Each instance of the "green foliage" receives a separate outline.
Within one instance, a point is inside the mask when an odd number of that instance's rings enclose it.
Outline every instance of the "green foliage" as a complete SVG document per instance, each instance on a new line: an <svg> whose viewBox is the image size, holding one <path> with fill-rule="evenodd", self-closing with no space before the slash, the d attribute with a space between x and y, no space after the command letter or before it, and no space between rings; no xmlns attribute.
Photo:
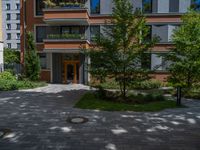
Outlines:
<svg viewBox="0 0 200 150"><path fill-rule="evenodd" d="M172 82L173 86L192 87L196 82L197 84L200 80L200 29L200 15L199 13L194 11L190 11L182 17L183 24L179 27L181 28L176 29L173 36L172 40L175 45L175 49L172 49L168 56L167 54L166 60L172 62L172 64L169 68L171 75L168 82Z"/></svg>
<svg viewBox="0 0 200 150"><path fill-rule="evenodd" d="M5 72L7 71L0 73L0 91L16 90L21 89L25 89L39 87L47 85L45 84L47 83L41 82L34 82L27 80L17 80L16 77L9 72Z"/></svg>
<svg viewBox="0 0 200 150"><path fill-rule="evenodd" d="M156 89L160 88L162 85L162 83L160 81L156 80L147 80L145 81L139 82L132 85L131 84L131 89L138 89L143 90Z"/></svg>
<svg viewBox="0 0 200 150"><path fill-rule="evenodd" d="M26 40L27 46L25 56L25 71L26 77L30 79L31 81L35 81L39 79L40 75L40 62L38 54L37 56L36 48L33 35L30 31L29 33L28 31Z"/></svg>
<svg viewBox="0 0 200 150"><path fill-rule="evenodd" d="M102 82L105 81L105 78L110 77L114 79L119 85L121 93L124 99L126 99L128 88L129 90L130 85L144 80L148 78L148 69L140 67L141 61L145 53L154 45L158 38L153 38L152 40L146 41L144 40L148 37L149 31L150 33L149 29L146 25L145 17L143 16L141 12L137 11L133 13L133 8L131 3L127 0L114 0L115 8L114 6L113 11L111 23L115 25L106 27L104 29L104 34L97 35L95 40L96 44L93 48L85 53L91 58L91 64L89 64L89 71L91 75Z"/></svg>
<svg viewBox="0 0 200 150"><path fill-rule="evenodd" d="M0 74L0 79L3 80L12 80L10 81L16 80L16 77L12 75L14 74L9 73L11 72L5 71L1 73Z"/></svg>
<svg viewBox="0 0 200 150"><path fill-rule="evenodd" d="M200 87L194 87L190 89L185 89L183 92L183 96L186 98L199 99L200 99Z"/></svg>
<svg viewBox="0 0 200 150"><path fill-rule="evenodd" d="M4 50L4 63L7 64L20 63L20 52L12 49L6 48Z"/></svg>
<svg viewBox="0 0 200 150"><path fill-rule="evenodd" d="M143 112L148 112L152 111L152 112L156 111L160 111L164 109L171 108L177 108L176 103L175 101L169 100L159 101L142 104L132 104L119 102L113 101L109 101L95 97L95 95L91 93L86 93L75 106L76 108L87 109L96 109L108 111L136 111L140 112L145 111Z"/></svg>
<svg viewBox="0 0 200 150"><path fill-rule="evenodd" d="M80 34L50 34L50 36L49 34L47 38L50 39L85 39L85 36Z"/></svg>

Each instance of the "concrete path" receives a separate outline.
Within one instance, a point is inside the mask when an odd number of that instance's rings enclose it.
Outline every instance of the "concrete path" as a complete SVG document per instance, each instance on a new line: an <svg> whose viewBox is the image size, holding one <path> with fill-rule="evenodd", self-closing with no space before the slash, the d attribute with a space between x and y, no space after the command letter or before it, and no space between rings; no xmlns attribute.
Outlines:
<svg viewBox="0 0 200 150"><path fill-rule="evenodd" d="M80 85L49 85L49 86L41 88L29 90L6 92L0 92L0 129L11 129L12 132L0 139L0 150L200 150L200 101L196 100L185 100L184 102L189 108L173 109L165 110L161 112L151 113L125 112L111 112L74 109L72 107L80 97L82 95L90 89L86 86ZM73 124L66 121L68 117L72 117L73 116L83 116L89 119L88 123L80 124Z"/></svg>

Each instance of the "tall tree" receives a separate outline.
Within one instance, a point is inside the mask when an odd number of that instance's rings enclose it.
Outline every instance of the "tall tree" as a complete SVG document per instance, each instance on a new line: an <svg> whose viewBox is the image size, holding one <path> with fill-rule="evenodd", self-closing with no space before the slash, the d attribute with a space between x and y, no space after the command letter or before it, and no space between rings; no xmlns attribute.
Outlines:
<svg viewBox="0 0 200 150"><path fill-rule="evenodd" d="M191 11L190 11L182 17L182 25L174 31L174 34L172 39L174 44L175 44L175 48L171 50L171 51L167 56L167 60L172 62L172 65L170 65L169 70L171 74L170 78L169 76L169 81L175 85L178 86L185 86L189 88L196 84L200 82L200 16L199 12Z"/></svg>
<svg viewBox="0 0 200 150"><path fill-rule="evenodd" d="M25 71L26 77L33 81L35 81L39 79L40 75L40 66L39 55L38 57L37 52L34 40L33 34L30 32L27 33L26 41L27 47L26 46L25 61Z"/></svg>
<svg viewBox="0 0 200 150"><path fill-rule="evenodd" d="M89 70L92 76L98 79L102 80L108 77L115 79L116 82L119 83L122 97L126 99L128 89L130 85L140 81L142 81L148 78L148 70L141 67L141 61L146 53L154 45L158 38L154 38L148 41L148 38L150 33L149 28L146 24L145 18L140 11L133 11L133 7L129 0L114 0L114 5L112 17L110 25L104 28L103 33L100 33L100 35L96 36L96 45L91 49L87 53L91 59L91 63L89 66Z"/></svg>

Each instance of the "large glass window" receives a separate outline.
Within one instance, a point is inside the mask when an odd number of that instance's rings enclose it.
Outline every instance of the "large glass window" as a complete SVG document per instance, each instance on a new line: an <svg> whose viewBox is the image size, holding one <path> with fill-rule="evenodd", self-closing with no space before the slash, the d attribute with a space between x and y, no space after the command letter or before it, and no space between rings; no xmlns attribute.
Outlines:
<svg viewBox="0 0 200 150"><path fill-rule="evenodd" d="M61 33L64 34L84 34L85 30L85 27L83 26L65 26L61 27Z"/></svg>
<svg viewBox="0 0 200 150"><path fill-rule="evenodd" d="M7 40L11 40L11 33L7 33Z"/></svg>
<svg viewBox="0 0 200 150"><path fill-rule="evenodd" d="M90 39L91 41L95 41L97 35L98 36L100 33L100 26L90 26Z"/></svg>
<svg viewBox="0 0 200 150"><path fill-rule="evenodd" d="M199 10L200 12L200 0L191 0L191 8L195 10Z"/></svg>
<svg viewBox="0 0 200 150"><path fill-rule="evenodd" d="M142 8L144 13L152 13L152 0L143 0L142 3Z"/></svg>
<svg viewBox="0 0 200 150"><path fill-rule="evenodd" d="M43 42L43 39L47 38L46 37L46 26L37 26L36 29L36 42Z"/></svg>
<svg viewBox="0 0 200 150"><path fill-rule="evenodd" d="M145 69L151 70L151 53L144 53L141 58L141 67Z"/></svg>
<svg viewBox="0 0 200 150"><path fill-rule="evenodd" d="M100 14L100 0L90 0L90 6L91 14Z"/></svg>
<svg viewBox="0 0 200 150"><path fill-rule="evenodd" d="M45 3L44 5L43 0L36 0L35 4L36 6L35 5L36 9L36 16L40 16L44 14L43 13L42 9L45 8Z"/></svg>
<svg viewBox="0 0 200 150"><path fill-rule="evenodd" d="M16 20L20 20L20 14L18 12L16 15Z"/></svg>

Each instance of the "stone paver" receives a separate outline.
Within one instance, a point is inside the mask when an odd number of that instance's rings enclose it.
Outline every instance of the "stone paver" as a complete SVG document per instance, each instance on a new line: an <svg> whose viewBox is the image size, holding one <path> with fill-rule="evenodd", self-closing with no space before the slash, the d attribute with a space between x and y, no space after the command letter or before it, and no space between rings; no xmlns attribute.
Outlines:
<svg viewBox="0 0 200 150"><path fill-rule="evenodd" d="M36 89L10 92L0 92L0 128L9 128L14 132L0 140L0 150L144 150L200 150L200 101L188 100L184 100L185 105L189 108L170 109L159 112L151 113L127 112L109 112L94 110L83 110L71 108L80 97L82 95L90 89L86 86L80 85L50 85L46 87ZM66 122L67 117L82 116L86 117L90 120L84 124L73 124Z"/></svg>

